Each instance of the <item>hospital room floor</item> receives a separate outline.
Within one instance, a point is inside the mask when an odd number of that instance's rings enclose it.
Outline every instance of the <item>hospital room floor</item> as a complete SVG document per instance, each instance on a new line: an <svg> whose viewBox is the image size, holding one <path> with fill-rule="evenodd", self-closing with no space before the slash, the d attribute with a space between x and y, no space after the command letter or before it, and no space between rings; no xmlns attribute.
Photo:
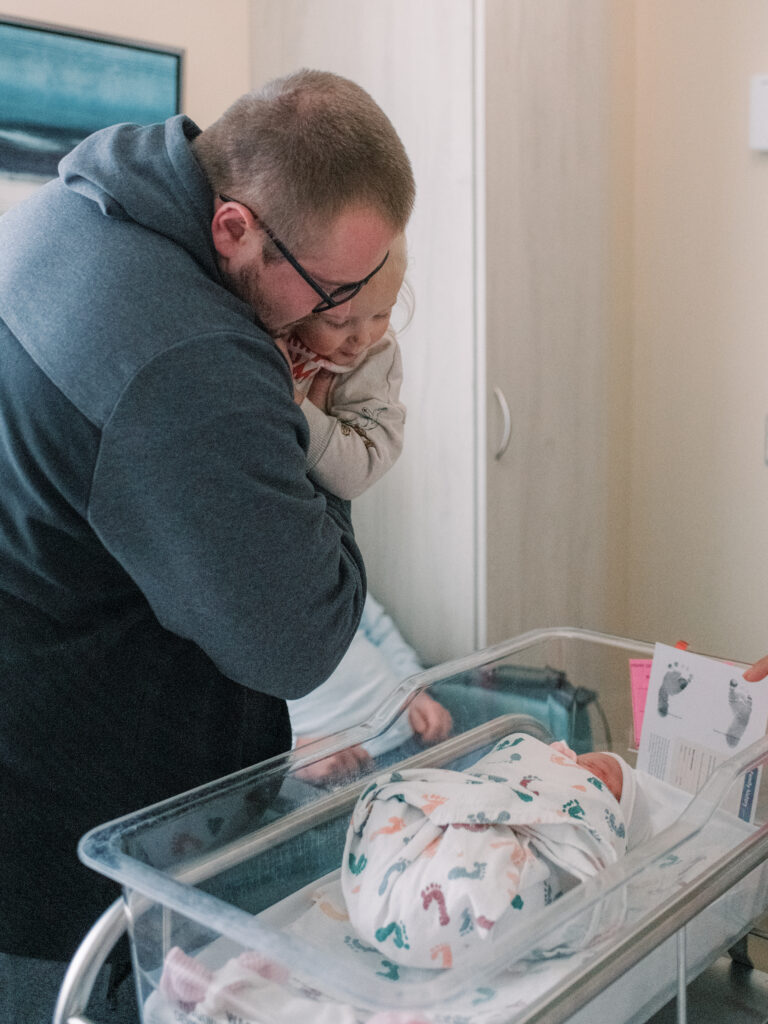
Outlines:
<svg viewBox="0 0 768 1024"><path fill-rule="evenodd" d="M768 976L732 962L728 957L722 957L688 987L687 998L687 1020L696 1024L766 1024L768 1020ZM649 1020L648 1024L676 1024L678 1019L676 1001L672 1000Z"/></svg>
<svg viewBox="0 0 768 1024"><path fill-rule="evenodd" d="M768 937L749 934L747 944L747 953L755 969L733 961L729 956L721 957L687 988L687 1020L701 1024L768 1024ZM648 1024L678 1024L677 1003L675 998L649 1019ZM768 935L768 920L762 920L757 927Z"/></svg>

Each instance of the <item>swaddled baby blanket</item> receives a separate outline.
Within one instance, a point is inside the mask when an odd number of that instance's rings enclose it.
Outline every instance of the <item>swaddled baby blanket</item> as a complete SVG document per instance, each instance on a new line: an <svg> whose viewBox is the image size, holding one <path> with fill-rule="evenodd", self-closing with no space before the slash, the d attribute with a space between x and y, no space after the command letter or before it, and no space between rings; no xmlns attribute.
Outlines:
<svg viewBox="0 0 768 1024"><path fill-rule="evenodd" d="M604 783L559 750L525 734L513 734L498 742L492 751L465 772L435 769L397 771L372 783L355 806L346 841L341 880L350 920L362 939L399 964L425 968L448 968L478 952L489 940L496 941L529 914L618 859L626 850L625 825L619 803Z"/></svg>

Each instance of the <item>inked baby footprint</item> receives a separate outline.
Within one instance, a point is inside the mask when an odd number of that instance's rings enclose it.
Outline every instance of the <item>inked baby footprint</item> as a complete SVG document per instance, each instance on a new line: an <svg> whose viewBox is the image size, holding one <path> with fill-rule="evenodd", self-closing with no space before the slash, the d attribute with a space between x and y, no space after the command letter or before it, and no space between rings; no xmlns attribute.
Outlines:
<svg viewBox="0 0 768 1024"><path fill-rule="evenodd" d="M399 980L399 969L398 965L387 960L382 960L381 965L385 970L376 972L378 976L384 977L386 979L395 981Z"/></svg>
<svg viewBox="0 0 768 1024"><path fill-rule="evenodd" d="M436 902L439 910L439 922L441 926L445 926L449 924L450 918L448 914L444 895L441 888L438 883L433 883L425 888L421 893L422 905L425 911L428 909L432 902Z"/></svg>
<svg viewBox="0 0 768 1024"><path fill-rule="evenodd" d="M692 678L690 674L687 678L678 670L676 664L670 665L668 670L665 674L659 691L658 700L658 713L662 716L666 716L669 709L669 698L677 695L685 689L691 681Z"/></svg>
<svg viewBox="0 0 768 1024"><path fill-rule="evenodd" d="M450 968L452 965L452 954L451 947L446 944L441 944L434 947L430 950L430 958L435 961L438 957L441 959L443 968Z"/></svg>
<svg viewBox="0 0 768 1024"><path fill-rule="evenodd" d="M523 742L523 737L518 737L513 740L505 739L499 742L494 749L497 750L502 750L507 748L516 746ZM518 759L520 756L518 754Z"/></svg>
<svg viewBox="0 0 768 1024"><path fill-rule="evenodd" d="M367 859L365 854L361 854L359 858L356 858L354 854L350 852L348 859L348 865L350 872L354 875L359 875L364 869L367 863Z"/></svg>
<svg viewBox="0 0 768 1024"><path fill-rule="evenodd" d="M481 880L485 877L486 863L474 861L474 868L471 872L462 866L456 867L450 870L447 876L449 880L464 878L472 880Z"/></svg>
<svg viewBox="0 0 768 1024"><path fill-rule="evenodd" d="M372 834L370 838L372 840L381 835L392 835L402 830L405 826L405 821L402 817L392 816L388 818L389 825L383 826Z"/></svg>
<svg viewBox="0 0 768 1024"><path fill-rule="evenodd" d="M626 834L624 823L619 822L617 823L616 818L613 812L606 809L604 813L605 814L605 818L612 832L620 838L625 838Z"/></svg>
<svg viewBox="0 0 768 1024"><path fill-rule="evenodd" d="M752 696L739 691L737 680L731 680L729 686L728 702L734 715L733 720L726 734L726 741L730 747L735 747L743 735L750 718L752 709Z"/></svg>
<svg viewBox="0 0 768 1024"><path fill-rule="evenodd" d="M378 895L383 896L386 891L390 877L394 874L404 871L407 865L407 861L403 859L393 864L389 867L384 875L378 890Z"/></svg>
<svg viewBox="0 0 768 1024"><path fill-rule="evenodd" d="M420 809L425 815L429 816L433 811L447 802L448 797L435 794L422 794L422 799L427 802L420 806Z"/></svg>
<svg viewBox="0 0 768 1024"><path fill-rule="evenodd" d="M580 820L584 818L585 814L584 810L576 799L569 801L563 805L562 810L567 813L571 817Z"/></svg>
<svg viewBox="0 0 768 1024"><path fill-rule="evenodd" d="M366 953L374 953L379 952L374 947L368 946L363 943L356 937L346 935L344 939L345 945L357 952Z"/></svg>
<svg viewBox="0 0 768 1024"><path fill-rule="evenodd" d="M407 940L407 934L402 923L392 922L390 924L377 929L375 933L375 938L377 942L383 943L392 935L395 946L399 949L410 949Z"/></svg>
<svg viewBox="0 0 768 1024"><path fill-rule="evenodd" d="M474 814L469 814L468 817L471 824L478 824L482 826L488 826L498 824L502 824L510 820L511 816L509 812L505 811L501 811L494 818L489 818L482 810ZM532 799L530 796L528 799Z"/></svg>
<svg viewBox="0 0 768 1024"><path fill-rule="evenodd" d="M542 781L541 777L533 775L528 775L519 780L519 785L526 790L530 789L530 790L534 795L538 796L541 794L536 790L531 788L530 783L534 781Z"/></svg>

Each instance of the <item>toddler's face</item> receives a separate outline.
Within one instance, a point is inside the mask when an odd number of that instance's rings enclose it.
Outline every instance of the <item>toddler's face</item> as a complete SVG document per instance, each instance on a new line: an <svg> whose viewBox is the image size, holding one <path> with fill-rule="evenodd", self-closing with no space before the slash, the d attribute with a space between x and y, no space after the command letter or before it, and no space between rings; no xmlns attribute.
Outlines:
<svg viewBox="0 0 768 1024"><path fill-rule="evenodd" d="M604 783L617 800L621 799L623 783L622 768L614 757L602 752L590 752L576 756L577 763L588 770Z"/></svg>
<svg viewBox="0 0 768 1024"><path fill-rule="evenodd" d="M403 282L405 267L405 240L401 237L394 242L386 263L350 302L325 312L316 314L294 325L291 333L316 354L340 365L355 365L366 350L380 340L388 328L391 314Z"/></svg>

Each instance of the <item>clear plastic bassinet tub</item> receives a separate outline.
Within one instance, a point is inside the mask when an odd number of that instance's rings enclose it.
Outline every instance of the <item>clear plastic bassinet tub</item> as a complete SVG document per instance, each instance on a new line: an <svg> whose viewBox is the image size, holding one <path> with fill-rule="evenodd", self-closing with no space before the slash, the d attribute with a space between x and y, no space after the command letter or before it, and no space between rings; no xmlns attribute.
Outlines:
<svg viewBox="0 0 768 1024"><path fill-rule="evenodd" d="M768 760L768 741L761 741L719 767L694 800L657 782L654 837L595 878L571 890L468 967L421 969L402 968L359 940L346 919L338 880L347 825L355 800L378 774L405 766L463 767L508 733L522 730L543 739L565 738L583 749L610 749L633 762L629 659L652 657L650 644L581 630L549 629L532 632L409 678L367 723L91 830L79 844L83 862L123 885L142 1024L281 1024L290 1021L324 1024L559 1022L642 1022L743 936L768 908L768 828L764 793L753 826L746 825L724 809L726 800L747 774ZM415 694L427 690L448 705L454 717L454 734L440 745L414 752L412 747L380 755L357 776L329 786L306 782L302 770L321 757L394 730ZM534 951L556 947L564 930L591 936L590 942L561 957L538 959Z"/></svg>

